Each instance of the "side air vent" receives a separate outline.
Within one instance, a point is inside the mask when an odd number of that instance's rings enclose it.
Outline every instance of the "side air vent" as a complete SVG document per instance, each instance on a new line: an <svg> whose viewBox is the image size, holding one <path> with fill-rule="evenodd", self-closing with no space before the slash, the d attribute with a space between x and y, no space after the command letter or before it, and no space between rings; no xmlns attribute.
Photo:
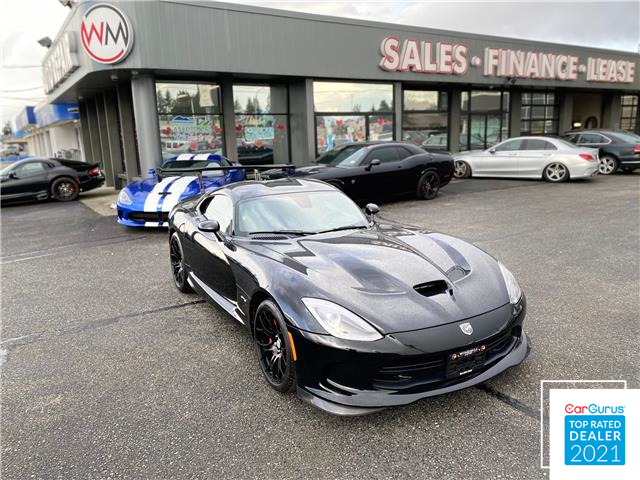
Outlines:
<svg viewBox="0 0 640 480"><path fill-rule="evenodd" d="M423 296L428 297L436 295L445 293L449 290L449 286L446 281L442 280L436 280L434 281L428 282L420 284L414 286L414 289Z"/></svg>

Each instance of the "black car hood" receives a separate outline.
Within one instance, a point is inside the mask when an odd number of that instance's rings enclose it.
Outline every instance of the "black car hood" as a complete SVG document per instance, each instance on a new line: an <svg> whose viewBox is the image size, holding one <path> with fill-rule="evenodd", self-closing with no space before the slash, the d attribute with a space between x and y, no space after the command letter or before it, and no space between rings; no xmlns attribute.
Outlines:
<svg viewBox="0 0 640 480"><path fill-rule="evenodd" d="M299 274L293 284L301 297L308 296L327 299L339 304L364 318L385 334L427 328L458 321L493 310L509 302L505 285L496 260L478 248L461 240L438 233L429 233L393 226L380 226L373 229L344 231L298 238L283 242L247 242L258 252L279 263L286 272L278 272L290 277L293 271ZM420 293L414 287L427 284L426 292Z"/></svg>

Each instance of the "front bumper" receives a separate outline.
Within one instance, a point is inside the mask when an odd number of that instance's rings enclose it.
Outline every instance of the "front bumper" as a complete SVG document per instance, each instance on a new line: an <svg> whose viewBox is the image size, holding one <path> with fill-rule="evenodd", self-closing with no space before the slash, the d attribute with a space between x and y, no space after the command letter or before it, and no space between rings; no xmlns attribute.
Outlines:
<svg viewBox="0 0 640 480"><path fill-rule="evenodd" d="M521 327L526 313L526 301L524 297L517 309L509 305L466 320L473 323L475 334L466 342L458 326L466 321L415 331L387 335L377 342L358 342L372 344L366 349L345 345L338 339L309 333L293 329L292 333L298 354L296 369L298 384L298 396L303 400L329 413L340 415L360 415L374 412L384 408L409 404L421 399L464 389L484 382L506 370L521 363L530 352L530 340ZM451 376L449 358L450 354L481 346L486 348L484 359L469 371Z"/></svg>
<svg viewBox="0 0 640 480"><path fill-rule="evenodd" d="M168 212L146 212L136 208L135 205L131 206L126 206L119 203L116 204L117 214L117 220L119 224L131 227L147 227L164 228L168 226Z"/></svg>

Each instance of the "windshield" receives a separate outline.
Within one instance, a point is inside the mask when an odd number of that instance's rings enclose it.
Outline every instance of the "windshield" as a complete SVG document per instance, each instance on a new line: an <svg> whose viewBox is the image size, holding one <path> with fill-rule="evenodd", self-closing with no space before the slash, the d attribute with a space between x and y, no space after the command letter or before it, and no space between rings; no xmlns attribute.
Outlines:
<svg viewBox="0 0 640 480"><path fill-rule="evenodd" d="M238 212L237 231L245 233L287 231L296 231L302 233L314 233L346 227L362 228L368 225L366 218L356 204L343 194L335 191L321 191L319 192L304 192L262 196L246 200L238 204Z"/></svg>
<svg viewBox="0 0 640 480"><path fill-rule="evenodd" d="M231 164L223 159L218 160L220 161L196 160L174 160L165 162L162 166L163 174L178 175L196 175L198 172L171 172L170 169L175 169L192 168L196 169L209 168L213 168L221 166L230 166ZM220 170L204 171L202 175L209 176L224 176L226 171Z"/></svg>
<svg viewBox="0 0 640 480"><path fill-rule="evenodd" d="M327 152L317 159L317 163L333 166L349 167L357 165L367 151L363 149L364 145L350 145L339 150L335 150Z"/></svg>
<svg viewBox="0 0 640 480"><path fill-rule="evenodd" d="M1 168L0 169L0 175L2 176L6 176L14 165L14 163L9 163L6 165L2 166L1 162L0 164Z"/></svg>

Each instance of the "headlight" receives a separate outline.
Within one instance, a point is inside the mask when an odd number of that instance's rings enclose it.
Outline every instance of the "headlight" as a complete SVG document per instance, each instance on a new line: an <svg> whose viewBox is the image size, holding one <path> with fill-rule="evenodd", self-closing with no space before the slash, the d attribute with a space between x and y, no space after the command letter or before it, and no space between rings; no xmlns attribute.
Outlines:
<svg viewBox="0 0 640 480"><path fill-rule="evenodd" d="M500 269L506 285L511 305L512 304L517 304L522 296L522 291L518 283L513 275L502 263L498 262Z"/></svg>
<svg viewBox="0 0 640 480"><path fill-rule="evenodd" d="M124 189L120 191L118 198L118 203L125 205L130 205L134 202L132 200L125 190Z"/></svg>
<svg viewBox="0 0 640 480"><path fill-rule="evenodd" d="M302 298L302 301L313 316L327 332L336 337L348 340L371 341L381 339L382 335L372 326L363 319L346 309L332 302L324 300L312 298Z"/></svg>

